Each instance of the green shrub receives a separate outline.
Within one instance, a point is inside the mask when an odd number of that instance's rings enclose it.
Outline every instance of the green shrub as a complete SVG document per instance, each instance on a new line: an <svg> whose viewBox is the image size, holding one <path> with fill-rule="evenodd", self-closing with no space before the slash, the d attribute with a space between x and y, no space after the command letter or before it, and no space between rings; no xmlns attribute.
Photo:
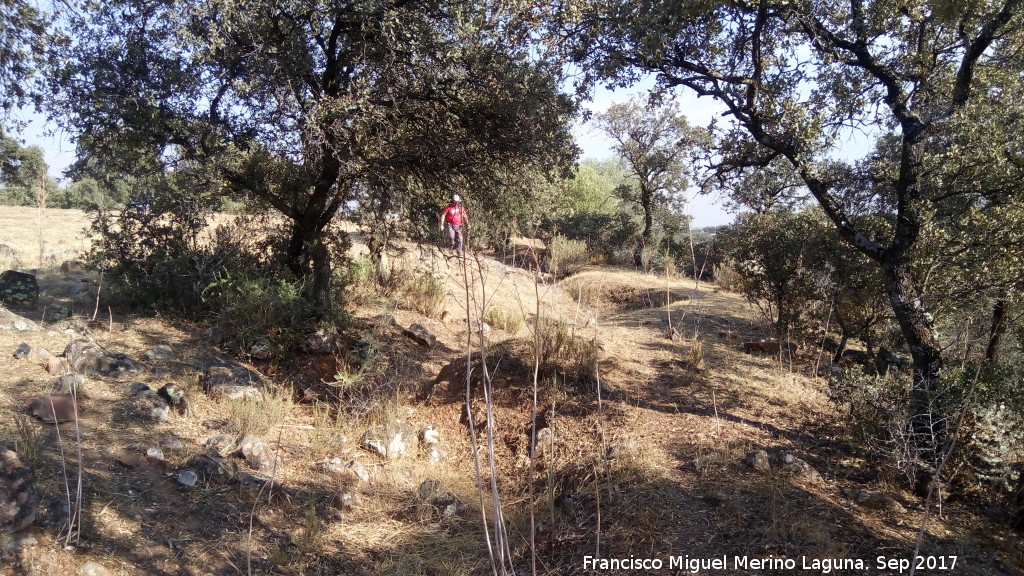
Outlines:
<svg viewBox="0 0 1024 576"><path fill-rule="evenodd" d="M446 289L444 281L428 273L421 273L413 276L406 284L403 291L405 300L410 307L425 316L432 318L439 316L443 309L446 296Z"/></svg>
<svg viewBox="0 0 1024 576"><path fill-rule="evenodd" d="M519 331L523 323L522 316L509 311L499 306L493 306L487 311L485 320L490 326L513 334Z"/></svg>
<svg viewBox="0 0 1024 576"><path fill-rule="evenodd" d="M595 366L598 355L598 348L594 341L581 338L570 325L554 319L541 317L536 326L536 343L541 369L548 372L555 371L571 376L582 382L591 382L596 379Z"/></svg>
<svg viewBox="0 0 1024 576"><path fill-rule="evenodd" d="M544 255L544 266L547 271L557 277L563 278L580 272L589 263L590 255L586 242L579 240L573 240L557 234L550 241Z"/></svg>

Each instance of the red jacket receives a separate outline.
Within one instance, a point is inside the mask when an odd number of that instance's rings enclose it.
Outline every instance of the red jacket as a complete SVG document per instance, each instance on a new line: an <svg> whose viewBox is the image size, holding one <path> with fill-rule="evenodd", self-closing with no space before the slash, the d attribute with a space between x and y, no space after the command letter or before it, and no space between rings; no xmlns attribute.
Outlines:
<svg viewBox="0 0 1024 576"><path fill-rule="evenodd" d="M462 205L454 203L450 203L444 210L442 214L445 222L454 225L462 225L467 218L466 210Z"/></svg>

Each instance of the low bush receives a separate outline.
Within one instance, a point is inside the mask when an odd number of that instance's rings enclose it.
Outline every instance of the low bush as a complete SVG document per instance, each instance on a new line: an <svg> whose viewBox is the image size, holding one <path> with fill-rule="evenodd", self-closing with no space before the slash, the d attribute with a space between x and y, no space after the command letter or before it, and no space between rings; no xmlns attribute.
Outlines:
<svg viewBox="0 0 1024 576"><path fill-rule="evenodd" d="M557 234L551 239L544 254L544 267L546 271L560 278L567 277L580 272L590 262L590 252L585 241L579 240L573 240Z"/></svg>

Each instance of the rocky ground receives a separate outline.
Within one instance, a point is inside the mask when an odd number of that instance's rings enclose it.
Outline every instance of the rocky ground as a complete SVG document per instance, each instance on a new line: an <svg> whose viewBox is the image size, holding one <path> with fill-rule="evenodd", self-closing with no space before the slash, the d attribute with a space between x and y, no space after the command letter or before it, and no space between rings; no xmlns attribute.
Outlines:
<svg viewBox="0 0 1024 576"><path fill-rule="evenodd" d="M920 554L937 568L920 573L1019 574L1022 567L1017 535L985 516L977 502L950 500L925 519L923 502L854 454L820 377L822 354L805 346L790 358L744 352L744 344L766 334L741 297L686 280L598 266L557 283L487 254L463 263L432 250L409 247L396 270L432 276L444 285L440 306L427 310L414 295L351 294L358 306L352 325L339 334L317 334L289 360L281 361L252 346L235 356L212 325L120 314L96 305L97 274L78 269L39 271L39 300L0 314L0 437L22 454L0 452L0 526L5 530L0 574L490 574L481 514L492 516L491 498L480 499L474 454L481 459L483 486L491 484L486 455L491 453L516 573L531 573L530 534L534 535L537 574L683 573L704 561L703 573L756 574L829 573L906 574L900 561L911 558L920 536ZM548 359L554 375L534 384L533 327L537 315L573 347L570 355ZM662 570L615 570L584 558L662 560ZM491 417L483 409L479 341L483 330L493 391ZM467 344L476 351L471 369L474 445L465 414ZM538 398L537 445L530 444L534 390ZM767 561L766 568L735 564L736 557ZM727 564L718 570L711 562L725 556Z"/></svg>

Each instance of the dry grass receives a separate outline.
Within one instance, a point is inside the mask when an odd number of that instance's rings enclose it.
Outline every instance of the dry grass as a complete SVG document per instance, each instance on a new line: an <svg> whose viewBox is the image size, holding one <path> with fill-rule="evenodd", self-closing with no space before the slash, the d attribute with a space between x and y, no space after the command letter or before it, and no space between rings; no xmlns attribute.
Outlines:
<svg viewBox="0 0 1024 576"><path fill-rule="evenodd" d="M916 515L893 516L859 509L839 495L839 487L861 484L869 463L849 464L828 423L836 418L808 361L798 355L792 365L743 353L738 340L712 336L724 331L757 337L759 329L744 299L705 285L694 291L692 281L611 268L589 269L558 285L536 285L533 273L487 261L473 287L486 293L488 307L531 322L539 294L549 350L548 356L567 376L541 383L543 425L553 431L553 441L529 477L530 374L503 356L494 393L496 481L501 492L518 568L529 574L530 510L548 524L538 544L538 574L578 573L582 556L600 548L602 557L722 556L861 557L908 552L916 534ZM353 341L365 333L377 339L383 358L362 372L353 356L338 364L350 386L318 374L314 397L282 395L260 403L209 400L197 385L199 371L187 362L215 352L198 337L203 327L176 324L166 319L129 317L112 310L113 321L93 333L99 343L137 358L155 343L172 343L178 359L138 378L152 387L174 380L188 392L194 413L154 425L131 411L123 382L89 378L90 397L83 400L84 524L91 548L72 553L39 544L24 551L20 570L0 563L0 574L75 574L87 558L123 575L174 573L244 574L250 548L254 574L469 575L489 573L469 435L459 420L465 383L441 384L428 406L405 392L436 378L440 370L464 356L466 315L483 307L464 298L462 269L441 260L424 263L443 273L443 313L434 318L411 306L394 310L381 298L367 298L354 313ZM271 491L206 477L193 489L176 485L172 476L200 453L210 435L252 430L280 449L283 464ZM967 506L953 502L929 526L928 553L958 553L971 561L960 575L1012 573L1016 541ZM434 464L416 450L396 461L382 461L359 448L359 435L373 423L396 418L418 429L433 424L441 434L442 463ZM35 358L18 361L0 354L0 408L21 414L48 378ZM821 486L782 476L753 474L738 461L755 448L790 451L812 463L826 479ZM45 495L60 493L53 427L39 428L38 478ZM451 519L417 497L419 484L434 479L466 505L465 511ZM0 351L13 349L22 341L60 353L71 337L56 329L32 334L0 334ZM523 352L531 342L489 313L491 349ZM117 458L141 453L171 437L182 440L182 449L167 449L164 463L125 466ZM371 384L382 387L362 419L349 418L337 407ZM360 461L370 473L370 482L331 474L322 462L334 457ZM436 333L438 345L428 350L406 339L390 320L403 327L419 322ZM594 387L559 385L594 363L600 367L602 403L599 408ZM682 334L704 334L686 345L666 339L665 284L669 284L673 324ZM341 511L330 504L338 490L358 494L359 504ZM295 368L274 366L278 382L302 381ZM718 465L698 468L694 462L712 453L722 454ZM40 527L40 542L54 541L54 528ZM243 529L256 502L252 539ZM1001 534L989 550L979 534ZM708 367L700 373L682 365L698 360ZM988 560L996 555L1008 563L1005 570Z"/></svg>

